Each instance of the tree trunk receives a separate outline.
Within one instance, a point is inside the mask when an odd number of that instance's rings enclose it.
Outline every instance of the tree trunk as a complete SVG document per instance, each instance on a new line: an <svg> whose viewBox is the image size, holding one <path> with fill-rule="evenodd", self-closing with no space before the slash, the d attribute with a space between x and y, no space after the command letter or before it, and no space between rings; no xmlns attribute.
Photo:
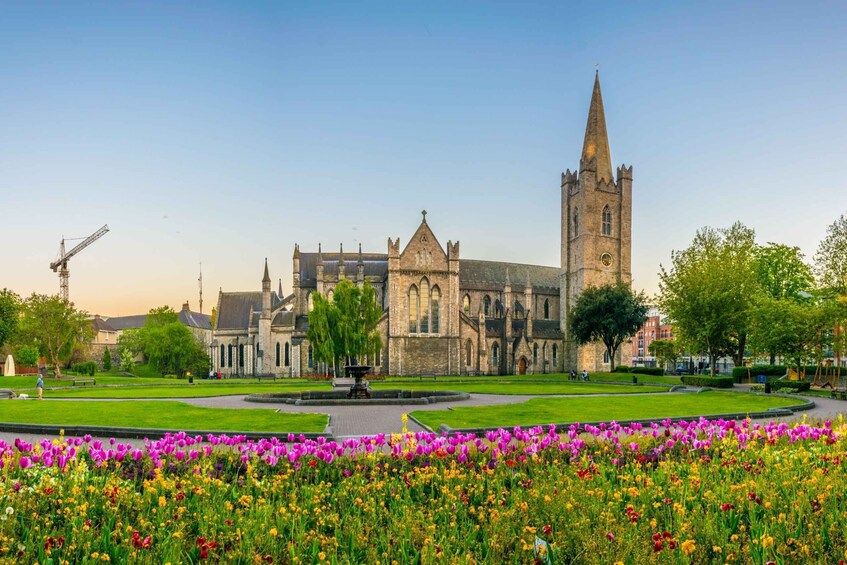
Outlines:
<svg viewBox="0 0 847 565"><path fill-rule="evenodd" d="M746 346L746 333L739 334L738 345L738 350L734 353L733 358L734 365L739 367L743 366L743 362L744 354Z"/></svg>
<svg viewBox="0 0 847 565"><path fill-rule="evenodd" d="M615 367L615 358L616 348L612 348L608 346L607 347L607 352L609 356L610 360L610 372L614 373Z"/></svg>
<svg viewBox="0 0 847 565"><path fill-rule="evenodd" d="M770 355L770 361L769 361L771 366L775 365L776 354L773 352L771 352Z"/></svg>

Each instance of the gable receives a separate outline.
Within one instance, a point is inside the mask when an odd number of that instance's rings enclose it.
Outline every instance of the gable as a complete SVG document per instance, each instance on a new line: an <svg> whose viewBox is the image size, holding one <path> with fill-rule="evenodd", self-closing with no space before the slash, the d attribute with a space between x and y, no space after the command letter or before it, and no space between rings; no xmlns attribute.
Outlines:
<svg viewBox="0 0 847 565"><path fill-rule="evenodd" d="M434 271L447 270L448 264L447 255L427 223L424 219L400 255L400 267L405 270L428 271Z"/></svg>

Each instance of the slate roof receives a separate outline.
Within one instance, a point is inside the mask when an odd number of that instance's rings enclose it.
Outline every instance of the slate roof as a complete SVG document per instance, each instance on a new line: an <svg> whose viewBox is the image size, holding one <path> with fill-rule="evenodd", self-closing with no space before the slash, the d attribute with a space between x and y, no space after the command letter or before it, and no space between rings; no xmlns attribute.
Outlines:
<svg viewBox="0 0 847 565"><path fill-rule="evenodd" d="M362 253L365 277L387 277L388 265L388 255L376 253ZM308 286L316 286L316 269L318 253L300 253L300 273L301 285ZM325 276L337 276L340 253L322 253ZM344 253L344 260L345 272L348 277L357 275L358 252Z"/></svg>
<svg viewBox="0 0 847 565"><path fill-rule="evenodd" d="M561 339L564 337L560 327L560 322L557 320L541 320L533 319L533 338L557 339Z"/></svg>
<svg viewBox="0 0 847 565"><path fill-rule="evenodd" d="M217 317L216 324L216 329L243 329L248 327L251 322L251 314L255 311L261 311L262 303L262 291L255 292L230 292L222 293L220 299L220 306Z"/></svg>
<svg viewBox="0 0 847 565"><path fill-rule="evenodd" d="M195 312L183 308L178 314L178 318L180 322L189 327L204 329L211 329L211 316Z"/></svg>
<svg viewBox="0 0 847 565"><path fill-rule="evenodd" d="M294 313L291 311L279 311L275 316L272 321L272 325L292 326L294 322Z"/></svg>
<svg viewBox="0 0 847 565"><path fill-rule="evenodd" d="M147 315L143 314L141 315L136 315L113 317L108 318L109 325L117 331L121 331L129 329L137 329L143 327L146 321Z"/></svg>
<svg viewBox="0 0 847 565"><path fill-rule="evenodd" d="M94 328L95 332L104 331L109 332L113 332L117 331L114 327L100 317L96 317L91 320Z"/></svg>
<svg viewBox="0 0 847 565"><path fill-rule="evenodd" d="M551 267L513 263L464 259L460 259L460 285L491 284L500 287L504 286L506 281L506 270L508 270L513 291L521 291L524 287L528 277L532 288L541 288L558 289L560 269L556 267Z"/></svg>

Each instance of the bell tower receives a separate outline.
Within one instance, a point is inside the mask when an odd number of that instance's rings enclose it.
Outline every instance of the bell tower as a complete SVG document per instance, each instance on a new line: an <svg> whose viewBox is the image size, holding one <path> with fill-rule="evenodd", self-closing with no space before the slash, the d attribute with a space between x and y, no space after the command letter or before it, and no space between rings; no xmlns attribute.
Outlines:
<svg viewBox="0 0 847 565"><path fill-rule="evenodd" d="M608 138L598 72L595 77L579 169L573 172L568 169L561 177L561 227L560 320L565 336L564 369L599 371L608 370L608 361L604 360L605 349L599 344L576 347L569 334L568 314L583 288L619 282L631 283L632 166L620 165L613 176ZM628 364L631 357L631 345L624 343L618 351L619 359L615 362Z"/></svg>

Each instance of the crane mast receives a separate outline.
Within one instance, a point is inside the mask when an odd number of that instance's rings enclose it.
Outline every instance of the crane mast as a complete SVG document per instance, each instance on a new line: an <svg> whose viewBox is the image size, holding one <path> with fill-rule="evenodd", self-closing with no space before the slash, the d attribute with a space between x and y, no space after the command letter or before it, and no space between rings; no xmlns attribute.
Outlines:
<svg viewBox="0 0 847 565"><path fill-rule="evenodd" d="M65 302L69 301L69 291L68 286L69 277L68 262L70 259L92 243L104 235L109 231L108 225L104 225L73 248L66 253L65 238L63 237L60 244L59 258L50 264L50 268L55 272L59 271L60 285L60 296Z"/></svg>

